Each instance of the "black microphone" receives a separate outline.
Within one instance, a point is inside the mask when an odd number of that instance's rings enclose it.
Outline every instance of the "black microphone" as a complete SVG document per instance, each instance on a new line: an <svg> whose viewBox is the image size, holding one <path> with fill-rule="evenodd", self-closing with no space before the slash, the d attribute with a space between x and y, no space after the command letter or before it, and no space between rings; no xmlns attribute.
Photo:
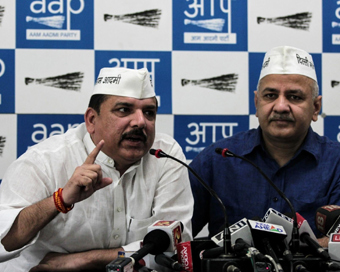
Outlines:
<svg viewBox="0 0 340 272"><path fill-rule="evenodd" d="M265 261L266 259L265 255L260 252L259 250L254 247L251 246L245 241L241 238L237 238L235 242L234 249L235 254L242 257L242 256L246 256L246 255L248 251L251 252L252 256L253 254L257 260L261 261Z"/></svg>
<svg viewBox="0 0 340 272"><path fill-rule="evenodd" d="M285 195L270 179L256 164L244 157L237 155L226 148L216 148L215 151L216 153L221 155L224 157L233 157L241 159L249 163L256 168L259 172L269 183L288 204L293 214L294 218L292 233L292 239L291 243L292 247L292 252L296 254L299 250L299 235L295 209L290 201Z"/></svg>
<svg viewBox="0 0 340 272"><path fill-rule="evenodd" d="M237 264L231 263L227 263L223 266L223 270L221 271L232 272L241 272L241 270L235 265Z"/></svg>
<svg viewBox="0 0 340 272"><path fill-rule="evenodd" d="M318 242L314 234L307 221L298 213L296 213L297 218L298 222L297 221L299 228L300 236L300 240L304 243L308 245L312 250L324 260L330 260L330 257L328 253Z"/></svg>
<svg viewBox="0 0 340 272"><path fill-rule="evenodd" d="M119 271L126 267L133 267L141 259L148 254L156 255L166 251L170 244L170 240L169 235L165 232L159 229L155 229L150 232L144 237L143 242L143 247L134 253L129 257L118 258L113 261L106 266L107 272Z"/></svg>
<svg viewBox="0 0 340 272"><path fill-rule="evenodd" d="M315 222L317 228L320 232L329 237L331 233L339 233L340 231L340 206L336 205L326 205L317 209L316 213Z"/></svg>
<svg viewBox="0 0 340 272"><path fill-rule="evenodd" d="M181 264L177 261L162 253L155 256L155 262L160 265L173 270L177 271L181 271L185 270Z"/></svg>
<svg viewBox="0 0 340 272"><path fill-rule="evenodd" d="M297 262L295 262L294 265L294 272L310 272L306 267L306 266L305 262L299 261Z"/></svg>
<svg viewBox="0 0 340 272"><path fill-rule="evenodd" d="M218 196L216 192L205 183L202 179L190 166L174 157L171 156L167 154L160 149L156 150L154 149L150 149L149 153L157 158L169 158L176 161L186 167L199 181L203 186L210 194L213 197L217 200L221 207L223 211L224 215L224 234L223 241L224 239L223 247L224 255L227 256L231 254L232 247L231 244L231 236L230 231L228 227L228 221L227 216L226 209L222 201Z"/></svg>

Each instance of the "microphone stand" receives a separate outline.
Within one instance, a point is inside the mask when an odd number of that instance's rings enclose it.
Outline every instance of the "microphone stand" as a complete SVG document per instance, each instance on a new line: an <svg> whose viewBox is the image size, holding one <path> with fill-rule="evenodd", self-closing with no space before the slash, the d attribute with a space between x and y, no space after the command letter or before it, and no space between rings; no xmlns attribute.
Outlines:
<svg viewBox="0 0 340 272"><path fill-rule="evenodd" d="M228 225L228 222L226 209L222 201L218 196L215 191L206 184L202 179L190 166L174 157L171 156L167 154L160 149L156 150L154 149L150 149L150 154L153 155L158 158L163 158L161 157L168 158L174 160L189 169L189 170L199 181L203 186L210 194L212 197L216 198L222 209L224 214L224 221L223 242L223 255L220 256L222 257L230 257L232 252L231 235Z"/></svg>
<svg viewBox="0 0 340 272"><path fill-rule="evenodd" d="M299 252L299 233L298 229L296 212L291 202L290 201L284 194L270 179L258 166L251 161L244 157L237 155L230 151L226 148L222 149L223 148L216 148L215 151L216 153L221 155L224 157L235 157L243 160L249 163L257 169L260 173L270 184L278 193L288 204L290 208L293 213L293 218L292 241L292 250L293 254L295 254Z"/></svg>

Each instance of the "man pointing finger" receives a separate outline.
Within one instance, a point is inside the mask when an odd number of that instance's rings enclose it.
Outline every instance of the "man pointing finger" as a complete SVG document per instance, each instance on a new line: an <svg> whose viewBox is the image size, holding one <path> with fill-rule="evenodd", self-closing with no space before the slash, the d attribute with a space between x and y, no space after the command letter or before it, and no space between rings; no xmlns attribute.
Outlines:
<svg viewBox="0 0 340 272"><path fill-rule="evenodd" d="M105 269L106 264L117 258L117 251L134 251L139 249L139 241L143 239L147 232L147 227L157 220L180 220L184 226L183 240L191 240L191 221L193 202L187 171L176 163L156 159L147 153L151 147L162 150L181 160L185 160L182 150L174 139L164 134L155 133L157 102L147 69L103 68L100 72L87 109L84 116L85 122L74 129L70 129L63 135L54 136L32 147L8 168L0 187L0 271L72 271Z"/></svg>

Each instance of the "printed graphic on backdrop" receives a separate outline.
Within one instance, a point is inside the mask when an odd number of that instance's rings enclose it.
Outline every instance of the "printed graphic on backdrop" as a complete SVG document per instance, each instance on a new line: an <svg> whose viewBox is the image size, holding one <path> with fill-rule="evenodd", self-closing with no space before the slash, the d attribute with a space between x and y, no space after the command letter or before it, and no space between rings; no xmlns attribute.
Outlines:
<svg viewBox="0 0 340 272"><path fill-rule="evenodd" d="M15 1L11 0L0 0L0 48L7 49L14 49L15 47L15 30L14 32L15 26Z"/></svg>
<svg viewBox="0 0 340 272"><path fill-rule="evenodd" d="M25 84L27 85L34 84L38 85L42 85L46 87L51 87L68 90L79 91L81 90L84 77L84 73L82 72L74 72L72 73L68 73L66 74L49 77L43 78L34 78L26 77L25 80Z"/></svg>
<svg viewBox="0 0 340 272"><path fill-rule="evenodd" d="M298 13L290 15L279 17L267 18L261 17L257 17L257 23L260 24L265 23L270 24L274 24L280 26L307 31L309 30L312 19L312 13L308 12L300 12L302 13Z"/></svg>
<svg viewBox="0 0 340 272"><path fill-rule="evenodd" d="M16 159L17 141L17 116L13 114L6 114L4 115L0 115L0 125L1 123L0 130L0 181L1 181L6 170L10 164Z"/></svg>
<svg viewBox="0 0 340 272"><path fill-rule="evenodd" d="M187 159L191 160L206 147L220 139L230 137L238 132L248 130L249 126L249 118L247 115L243 116L213 116L199 115L195 116L185 115L176 115L175 118L174 135L176 139L182 147Z"/></svg>
<svg viewBox="0 0 340 272"><path fill-rule="evenodd" d="M321 52L322 48L322 26L320 22L322 19L322 1L316 0L303 0L299 1L291 0L283 1L262 0L258 1L248 1L249 48L249 52L264 52L273 47L281 45L291 45L305 50L311 52Z"/></svg>
<svg viewBox="0 0 340 272"><path fill-rule="evenodd" d="M18 115L18 148L17 155L19 156L25 152L27 148L36 144L50 137L55 135L59 135L65 133L69 129L75 127L84 122L84 115L45 115L27 114L25 115Z"/></svg>
<svg viewBox="0 0 340 272"><path fill-rule="evenodd" d="M147 51L149 52L111 51L96 51L95 59L96 57L95 72L96 78L102 67L120 67L136 69L147 68L150 74L157 97L159 105L158 113L163 114L167 114L172 113L171 92L171 52L155 52Z"/></svg>
<svg viewBox="0 0 340 272"><path fill-rule="evenodd" d="M340 116L326 116L324 119L324 134L329 138L332 140L340 142Z"/></svg>
<svg viewBox="0 0 340 272"><path fill-rule="evenodd" d="M0 6L0 27L1 25L3 16L4 16L5 7L4 6Z"/></svg>
<svg viewBox="0 0 340 272"><path fill-rule="evenodd" d="M171 0L150 0L146 1L136 0L118 0L114 1L95 1L95 49L110 50L164 50L170 51L172 48L172 25L171 10L172 12Z"/></svg>
<svg viewBox="0 0 340 272"><path fill-rule="evenodd" d="M173 66L178 68L172 70L173 76L173 114L226 114L239 115L248 114L248 73L247 69L248 57L248 53L238 52L181 52L175 51L173 54Z"/></svg>
<svg viewBox="0 0 340 272"><path fill-rule="evenodd" d="M330 53L324 53L322 57L323 79L323 97L322 101L323 111L324 115L328 116L329 115L340 115L339 105L340 103L340 72L339 74L340 68L340 57L338 54Z"/></svg>
<svg viewBox="0 0 340 272"><path fill-rule="evenodd" d="M17 48L66 48L89 49L93 49L93 0L62 0L56 1L48 0L34 1L32 0L24 2L17 0L16 20L17 30Z"/></svg>
<svg viewBox="0 0 340 272"><path fill-rule="evenodd" d="M14 88L14 77L15 79L14 70L14 50L4 50L0 49L0 113L15 113L14 104L15 91Z"/></svg>
<svg viewBox="0 0 340 272"><path fill-rule="evenodd" d="M323 1L323 48L324 52L340 52L340 1L336 0Z"/></svg>
<svg viewBox="0 0 340 272"><path fill-rule="evenodd" d="M94 52L85 50L34 50L16 49L16 113L56 113L83 114L87 107L94 85L94 76L93 72L94 62Z"/></svg>
<svg viewBox="0 0 340 272"><path fill-rule="evenodd" d="M247 1L241 0L191 0L189 1L173 1L173 49L178 50L234 50L243 51L247 50Z"/></svg>

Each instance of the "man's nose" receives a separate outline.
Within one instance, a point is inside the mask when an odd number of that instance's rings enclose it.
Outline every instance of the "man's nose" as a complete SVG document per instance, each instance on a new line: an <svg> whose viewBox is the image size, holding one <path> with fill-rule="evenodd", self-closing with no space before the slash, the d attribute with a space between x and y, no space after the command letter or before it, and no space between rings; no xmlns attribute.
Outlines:
<svg viewBox="0 0 340 272"><path fill-rule="evenodd" d="M131 121L131 126L133 127L144 128L146 126L146 122L144 114L142 110L136 110Z"/></svg>
<svg viewBox="0 0 340 272"><path fill-rule="evenodd" d="M274 107L274 111L279 112L289 112L290 110L289 102L287 98L284 96L279 96L275 101Z"/></svg>

